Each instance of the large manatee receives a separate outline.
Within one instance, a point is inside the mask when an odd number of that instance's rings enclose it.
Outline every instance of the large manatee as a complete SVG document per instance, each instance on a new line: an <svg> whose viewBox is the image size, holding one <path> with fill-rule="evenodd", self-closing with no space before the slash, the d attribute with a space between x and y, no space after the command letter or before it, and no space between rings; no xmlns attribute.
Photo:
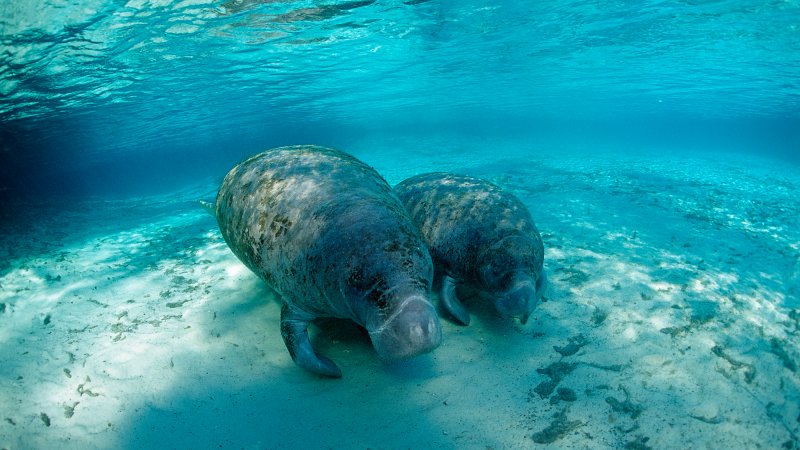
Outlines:
<svg viewBox="0 0 800 450"><path fill-rule="evenodd" d="M282 302L281 334L292 358L299 366L323 376L340 377L342 371L329 359L314 352L307 331L308 324L317 317L348 318L365 327L379 356L386 360L407 358L433 350L441 342L441 329L435 310L429 301L433 271L431 259L421 236L391 188L375 170L344 152L316 146L292 146L269 150L245 160L229 172L219 190L214 210L223 237L235 255L279 294Z"/></svg>
<svg viewBox="0 0 800 450"><path fill-rule="evenodd" d="M407 179L395 186L395 191L423 234L434 262L437 278L441 279L440 299L445 309L459 322L465 325L469 323L469 314L457 296L456 287L462 283L487 293L493 298L496 309L503 315L519 316L524 325L546 287L546 278L543 268L543 243L529 212L519 199L490 182L474 177L437 172L418 175Z"/></svg>

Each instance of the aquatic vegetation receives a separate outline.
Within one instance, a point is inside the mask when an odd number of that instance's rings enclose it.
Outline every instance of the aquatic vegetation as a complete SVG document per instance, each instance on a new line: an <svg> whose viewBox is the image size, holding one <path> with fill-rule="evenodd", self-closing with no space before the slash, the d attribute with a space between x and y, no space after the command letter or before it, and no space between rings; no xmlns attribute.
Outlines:
<svg viewBox="0 0 800 450"><path fill-rule="evenodd" d="M567 388L558 388L556 394L550 398L550 404L556 404L561 401L569 402L573 402L577 400L577 396L574 390Z"/></svg>
<svg viewBox="0 0 800 450"><path fill-rule="evenodd" d="M626 442L624 448L628 450L652 450L652 447L646 445L650 438L648 437L639 437L631 441Z"/></svg>
<svg viewBox="0 0 800 450"><path fill-rule="evenodd" d="M751 364L737 360L728 354L723 347L717 345L711 348L712 353L727 362L730 368L735 372L741 369L746 383L752 383L756 376L757 372L756 368ZM731 373L724 368L719 368L719 370L727 377L731 376Z"/></svg>
<svg viewBox="0 0 800 450"><path fill-rule="evenodd" d="M577 365L573 363L556 362L544 368L537 369L537 372L548 376L550 380L539 383L534 389L534 391L543 398L549 396L556 388L563 378L572 372Z"/></svg>
<svg viewBox="0 0 800 450"><path fill-rule="evenodd" d="M562 355L562 357L570 356L578 352L583 346L587 345L588 342L584 335L580 334L569 338L567 346L561 347L555 346L553 347L555 351Z"/></svg>
<svg viewBox="0 0 800 450"><path fill-rule="evenodd" d="M64 405L64 417L68 419L72 418L73 417L75 412L75 407L81 402L75 401L77 402L74 402L70 405Z"/></svg>
<svg viewBox="0 0 800 450"><path fill-rule="evenodd" d="M580 286L586 283L589 279L589 275L581 270L574 267L558 267L552 271L560 276L560 281L563 281L575 286Z"/></svg>
<svg viewBox="0 0 800 450"><path fill-rule="evenodd" d="M636 419L644 411L641 405L631 402L629 393L624 387L620 386L620 390L622 390L626 397L621 401L612 396L606 397L605 401L609 404L614 412L627 415L632 419Z"/></svg>
<svg viewBox="0 0 800 450"><path fill-rule="evenodd" d="M781 361L784 367L793 373L797 373L797 363L788 352L786 347L789 342L773 337L769 340L770 346L770 352L777 356Z"/></svg>
<svg viewBox="0 0 800 450"><path fill-rule="evenodd" d="M565 409L555 415L554 419L547 427L540 431L534 433L531 437L534 442L541 444L551 443L555 442L564 436L582 425L581 421L571 421L567 419L566 413L566 409Z"/></svg>

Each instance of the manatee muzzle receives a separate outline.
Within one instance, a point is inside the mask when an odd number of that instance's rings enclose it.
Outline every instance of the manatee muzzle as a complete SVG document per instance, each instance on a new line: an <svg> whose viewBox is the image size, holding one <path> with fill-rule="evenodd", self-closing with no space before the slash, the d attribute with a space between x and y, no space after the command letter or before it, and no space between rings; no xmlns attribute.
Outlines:
<svg viewBox="0 0 800 450"><path fill-rule="evenodd" d="M518 274L514 278L508 290L496 298L495 302L495 306L499 313L504 316L519 317L522 324L526 324L530 315L535 308L538 301L536 289L533 281L530 276L523 274Z"/></svg>
<svg viewBox="0 0 800 450"><path fill-rule="evenodd" d="M421 296L412 296L405 299L392 314L381 323L369 324L367 327L374 347L380 358L389 361L410 358L431 351L441 343L442 335L440 323L434 307L428 300Z"/></svg>

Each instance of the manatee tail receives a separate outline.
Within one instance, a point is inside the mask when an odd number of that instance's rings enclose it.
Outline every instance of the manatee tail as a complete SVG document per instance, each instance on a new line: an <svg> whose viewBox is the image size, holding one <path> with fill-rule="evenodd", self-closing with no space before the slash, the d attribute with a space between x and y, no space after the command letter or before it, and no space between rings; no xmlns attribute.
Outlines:
<svg viewBox="0 0 800 450"><path fill-rule="evenodd" d="M213 203L202 200L198 200L198 203L211 215L216 217L215 204Z"/></svg>

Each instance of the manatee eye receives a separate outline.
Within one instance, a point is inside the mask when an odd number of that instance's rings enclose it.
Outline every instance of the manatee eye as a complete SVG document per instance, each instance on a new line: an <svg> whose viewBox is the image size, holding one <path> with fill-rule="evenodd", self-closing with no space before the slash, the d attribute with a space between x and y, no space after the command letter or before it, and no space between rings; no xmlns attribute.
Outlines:
<svg viewBox="0 0 800 450"><path fill-rule="evenodd" d="M488 264L481 269L481 277L485 288L494 291L499 290L503 290L511 283L512 273L506 269L503 265L492 264Z"/></svg>

